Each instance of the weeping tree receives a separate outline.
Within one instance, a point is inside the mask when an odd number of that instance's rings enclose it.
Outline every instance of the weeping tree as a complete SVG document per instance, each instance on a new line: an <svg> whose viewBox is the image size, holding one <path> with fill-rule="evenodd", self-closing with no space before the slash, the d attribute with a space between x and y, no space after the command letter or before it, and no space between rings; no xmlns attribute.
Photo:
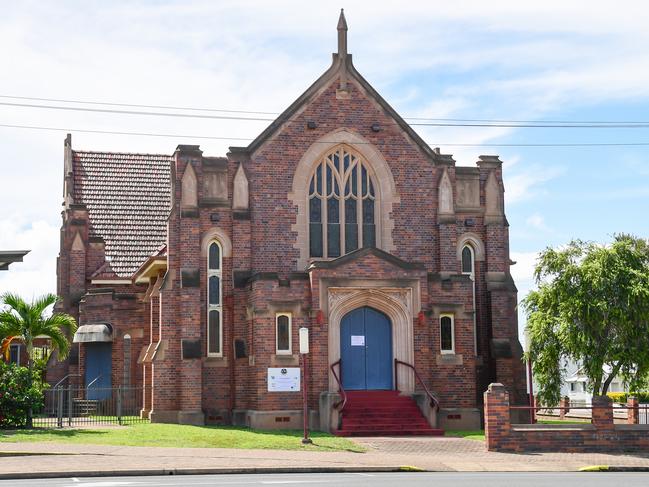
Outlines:
<svg viewBox="0 0 649 487"><path fill-rule="evenodd" d="M4 353L8 353L9 346L12 341L20 340L24 344L27 351L29 376L31 382L33 379L34 361L33 350L35 338L45 338L50 340L53 349L57 350L59 358L64 359L68 354L70 347L69 336L75 332L77 327L75 319L70 315L63 313L46 314L49 307L55 304L58 299L56 295L50 294L41 297L29 303L15 294L5 293L0 298L0 302L4 305L4 309L0 311L0 343ZM27 417L27 427L32 428L32 410L30 407Z"/></svg>
<svg viewBox="0 0 649 487"><path fill-rule="evenodd" d="M538 289L529 293L523 302L527 318L527 330L530 340L530 346L525 358L532 361L535 378L539 385L539 398L543 404L554 405L559 402L561 386L565 377L564 360L571 359L581 364L583 373L587 376L589 388L593 395L605 395L615 377L619 375L630 389L637 391L647 386L649 367L649 241L629 235L616 235L611 245L602 245L578 240L558 249L547 248L538 258L534 276ZM610 370L604 373L604 365Z"/></svg>

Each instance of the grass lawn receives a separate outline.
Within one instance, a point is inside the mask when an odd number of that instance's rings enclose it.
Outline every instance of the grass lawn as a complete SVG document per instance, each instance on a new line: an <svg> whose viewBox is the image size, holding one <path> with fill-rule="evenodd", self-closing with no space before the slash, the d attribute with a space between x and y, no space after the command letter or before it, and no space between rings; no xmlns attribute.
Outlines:
<svg viewBox="0 0 649 487"><path fill-rule="evenodd" d="M302 431L279 430L275 431L257 431L246 428L219 426L195 426L168 424L136 424L129 426L107 429L45 429L0 431L0 442L42 442L49 441L80 444L89 444L133 446L219 448L333 451L366 452L365 448L345 438L340 438L326 433L316 432L311 433L313 445L301 445Z"/></svg>
<svg viewBox="0 0 649 487"><path fill-rule="evenodd" d="M485 435L484 430L474 430L454 431L445 431L445 436L452 437L460 437L473 440L480 441L485 441Z"/></svg>
<svg viewBox="0 0 649 487"><path fill-rule="evenodd" d="M566 425L575 424L590 424L591 420L590 419L578 420L556 420L540 419L536 421L539 424L551 424L549 425L558 424L568 424Z"/></svg>

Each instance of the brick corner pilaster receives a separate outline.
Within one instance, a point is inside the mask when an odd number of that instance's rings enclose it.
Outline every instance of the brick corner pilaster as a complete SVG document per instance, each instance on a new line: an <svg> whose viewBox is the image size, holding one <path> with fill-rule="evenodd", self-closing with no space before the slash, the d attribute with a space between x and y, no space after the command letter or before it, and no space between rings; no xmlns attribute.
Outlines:
<svg viewBox="0 0 649 487"><path fill-rule="evenodd" d="M639 424L639 402L637 398L633 396L628 396L627 401L627 424Z"/></svg>
<svg viewBox="0 0 649 487"><path fill-rule="evenodd" d="M612 400L606 396L593 396L592 401L592 424L598 429L612 429L614 424L613 417Z"/></svg>
<svg viewBox="0 0 649 487"><path fill-rule="evenodd" d="M492 383L484 394L485 434L487 450L492 451L502 450L511 430L510 415L509 395L504 385L500 383Z"/></svg>

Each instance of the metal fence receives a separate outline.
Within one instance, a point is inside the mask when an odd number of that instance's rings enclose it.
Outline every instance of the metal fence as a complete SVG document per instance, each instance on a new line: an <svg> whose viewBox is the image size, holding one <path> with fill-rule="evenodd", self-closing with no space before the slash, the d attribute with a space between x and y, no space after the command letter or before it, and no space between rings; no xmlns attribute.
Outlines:
<svg viewBox="0 0 649 487"><path fill-rule="evenodd" d="M649 404L639 404L639 424L649 424Z"/></svg>
<svg viewBox="0 0 649 487"><path fill-rule="evenodd" d="M34 426L45 428L81 427L93 425L124 425L137 423L148 422L148 419L139 417L142 407L143 387L127 387L107 388L93 387L89 388L70 386L68 387L55 387L44 392L44 407L39 411L34 412Z"/></svg>
<svg viewBox="0 0 649 487"><path fill-rule="evenodd" d="M533 408L537 412L534 414L542 419L560 419L562 409L564 412L563 420L567 422L574 421L580 421L587 422L591 420L592 416L592 410L596 408L583 401L571 401L569 405L562 407L557 406L553 407L544 407L540 406L532 408L527 405L521 406L511 406L510 409L514 411L527 413L527 418L529 418L529 411ZM614 404L611 406L615 422L624 422L628 417L628 413L629 407L625 404ZM649 424L649 403L643 403L638 405L638 424Z"/></svg>

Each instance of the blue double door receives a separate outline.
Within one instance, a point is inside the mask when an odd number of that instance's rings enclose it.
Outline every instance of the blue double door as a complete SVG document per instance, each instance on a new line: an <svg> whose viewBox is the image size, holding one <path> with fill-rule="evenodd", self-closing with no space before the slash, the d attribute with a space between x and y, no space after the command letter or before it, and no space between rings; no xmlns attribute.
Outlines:
<svg viewBox="0 0 649 487"><path fill-rule="evenodd" d="M347 390L389 390L393 388L392 371L392 329L390 320L386 315L370 307L363 307L352 311L343 317L341 324L341 371L343 387Z"/></svg>

